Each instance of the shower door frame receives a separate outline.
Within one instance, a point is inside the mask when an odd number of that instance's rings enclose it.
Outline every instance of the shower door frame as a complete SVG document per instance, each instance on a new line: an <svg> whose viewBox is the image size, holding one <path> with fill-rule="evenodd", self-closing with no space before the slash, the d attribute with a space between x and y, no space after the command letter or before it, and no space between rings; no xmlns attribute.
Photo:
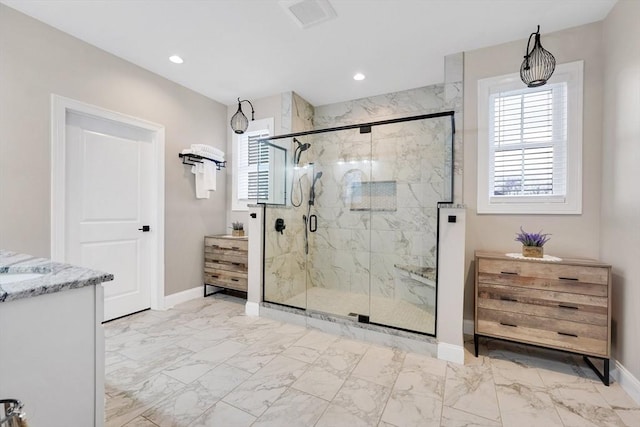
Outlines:
<svg viewBox="0 0 640 427"><path fill-rule="evenodd" d="M421 335L435 337L437 332L438 314L438 296L440 244L440 207L453 204L454 196L454 175L455 153L454 149L456 129L455 124L455 111L448 111L412 116L355 124L319 129L272 136L258 141L267 143L272 140L307 136L344 130L359 129L361 134L371 133L373 127L412 121L446 117L450 116L451 127L450 150L451 154L450 177L450 200L437 202L436 253L435 294L434 334L368 321L369 315L364 322L359 316L358 323L362 323L389 328ZM266 208L270 206L279 207L283 206L257 202L263 207L262 264L262 298L264 302L307 312L308 309L270 301L264 301L265 289L265 279L266 275L264 258L266 253Z"/></svg>

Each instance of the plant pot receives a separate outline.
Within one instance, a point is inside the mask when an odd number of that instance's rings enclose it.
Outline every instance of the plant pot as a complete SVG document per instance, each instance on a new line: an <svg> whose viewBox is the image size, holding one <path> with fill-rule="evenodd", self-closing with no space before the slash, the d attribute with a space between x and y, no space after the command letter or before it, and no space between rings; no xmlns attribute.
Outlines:
<svg viewBox="0 0 640 427"><path fill-rule="evenodd" d="M537 258L543 258L544 251L542 246L524 246L523 244L522 249L522 255L526 257Z"/></svg>
<svg viewBox="0 0 640 427"><path fill-rule="evenodd" d="M232 232L232 236L236 237L240 237L244 236L244 230L239 230L233 229Z"/></svg>

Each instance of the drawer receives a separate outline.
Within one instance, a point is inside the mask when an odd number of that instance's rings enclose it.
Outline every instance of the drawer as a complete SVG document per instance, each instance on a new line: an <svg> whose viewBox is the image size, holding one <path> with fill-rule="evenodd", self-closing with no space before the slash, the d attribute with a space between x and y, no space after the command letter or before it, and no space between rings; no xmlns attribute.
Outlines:
<svg viewBox="0 0 640 427"><path fill-rule="evenodd" d="M608 293L608 289L607 285L592 283L577 282L572 280L529 277L510 274L478 273L478 281L486 283L536 289L547 290L570 293L591 295L603 297L607 297Z"/></svg>
<svg viewBox="0 0 640 427"><path fill-rule="evenodd" d="M521 326L509 326L495 321L479 319L476 323L477 327L476 333L487 336L506 339L519 342L543 346L562 350L566 350L588 355L609 358L608 339L598 339L581 336L560 335L557 331L552 331Z"/></svg>
<svg viewBox="0 0 640 427"><path fill-rule="evenodd" d="M224 249L216 246L207 246L204 250L204 254L205 262L218 261L223 261L231 263L247 264L248 255L246 251Z"/></svg>
<svg viewBox="0 0 640 427"><path fill-rule="evenodd" d="M215 237L205 237L204 245L207 247L216 248L221 250L240 251L248 251L248 239L234 239Z"/></svg>
<svg viewBox="0 0 640 427"><path fill-rule="evenodd" d="M247 284L248 282L246 276L242 277L231 272L215 271L205 269L204 276L204 283L210 285L233 289L246 292L248 287Z"/></svg>
<svg viewBox="0 0 640 427"><path fill-rule="evenodd" d="M205 258L205 271L212 270L219 270L224 271L235 272L247 275L247 264L240 262L232 262L221 260L217 260Z"/></svg>
<svg viewBox="0 0 640 427"><path fill-rule="evenodd" d="M506 276L518 276L559 281L566 284L573 282L592 283L590 284L608 285L609 269L605 267L577 266L578 265L555 264L547 262L534 262L511 260L488 259L480 258L478 261L478 274L485 273Z"/></svg>
<svg viewBox="0 0 640 427"><path fill-rule="evenodd" d="M480 297L477 301L477 307L483 309L496 310L527 315L531 315L549 318L583 323L591 325L608 326L608 319L606 309L599 307L587 306L587 307L575 304L566 304L561 303L546 305L539 305L523 302L511 297L502 296L500 299L486 298Z"/></svg>
<svg viewBox="0 0 640 427"><path fill-rule="evenodd" d="M592 325L576 322L564 320L554 319L533 315L480 308L477 309L477 317L479 321L487 321L514 328L521 328L545 331L564 336L585 338L601 340L606 342L608 333L607 325ZM527 339L524 335L522 338Z"/></svg>
<svg viewBox="0 0 640 427"><path fill-rule="evenodd" d="M479 282L477 285L477 296L478 300L487 299L516 302L538 306L543 306L566 309L568 310L577 309L599 314L608 314L608 298L590 295L586 295L524 288L502 285L497 285L489 283Z"/></svg>

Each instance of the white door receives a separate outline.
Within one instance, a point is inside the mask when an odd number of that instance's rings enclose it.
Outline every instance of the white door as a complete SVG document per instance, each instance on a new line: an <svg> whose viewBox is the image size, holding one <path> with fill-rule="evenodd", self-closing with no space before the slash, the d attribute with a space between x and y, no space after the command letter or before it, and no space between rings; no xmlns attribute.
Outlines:
<svg viewBox="0 0 640 427"><path fill-rule="evenodd" d="M155 244L154 228L156 224L150 223L152 216L151 196L153 192L153 132L114 121L68 111L66 115L65 184L66 188L65 217L65 257L67 262L111 273L116 279L104 284L104 318L108 320L149 308L151 304L152 272ZM142 230L145 225L151 227L148 233Z"/></svg>

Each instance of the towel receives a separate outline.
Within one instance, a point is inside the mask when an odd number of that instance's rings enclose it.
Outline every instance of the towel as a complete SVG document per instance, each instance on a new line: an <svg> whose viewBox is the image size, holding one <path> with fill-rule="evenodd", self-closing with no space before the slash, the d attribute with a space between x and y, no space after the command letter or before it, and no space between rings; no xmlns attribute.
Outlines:
<svg viewBox="0 0 640 427"><path fill-rule="evenodd" d="M209 153L209 154L218 158L222 158L224 161L225 154L223 151L212 146L204 144L192 144L191 149L195 152ZM211 156L206 156L209 157Z"/></svg>
<svg viewBox="0 0 640 427"><path fill-rule="evenodd" d="M188 148L190 149L183 149L181 153L181 154L185 155L192 154L211 159L219 162L223 162L225 161L224 157L224 153L222 151L222 155L213 152L207 151L196 150L192 148Z"/></svg>
<svg viewBox="0 0 640 427"><path fill-rule="evenodd" d="M213 161L203 160L202 163L198 163L192 166L191 170L195 177L196 198L201 199L208 199L210 191L216 191L216 165Z"/></svg>

